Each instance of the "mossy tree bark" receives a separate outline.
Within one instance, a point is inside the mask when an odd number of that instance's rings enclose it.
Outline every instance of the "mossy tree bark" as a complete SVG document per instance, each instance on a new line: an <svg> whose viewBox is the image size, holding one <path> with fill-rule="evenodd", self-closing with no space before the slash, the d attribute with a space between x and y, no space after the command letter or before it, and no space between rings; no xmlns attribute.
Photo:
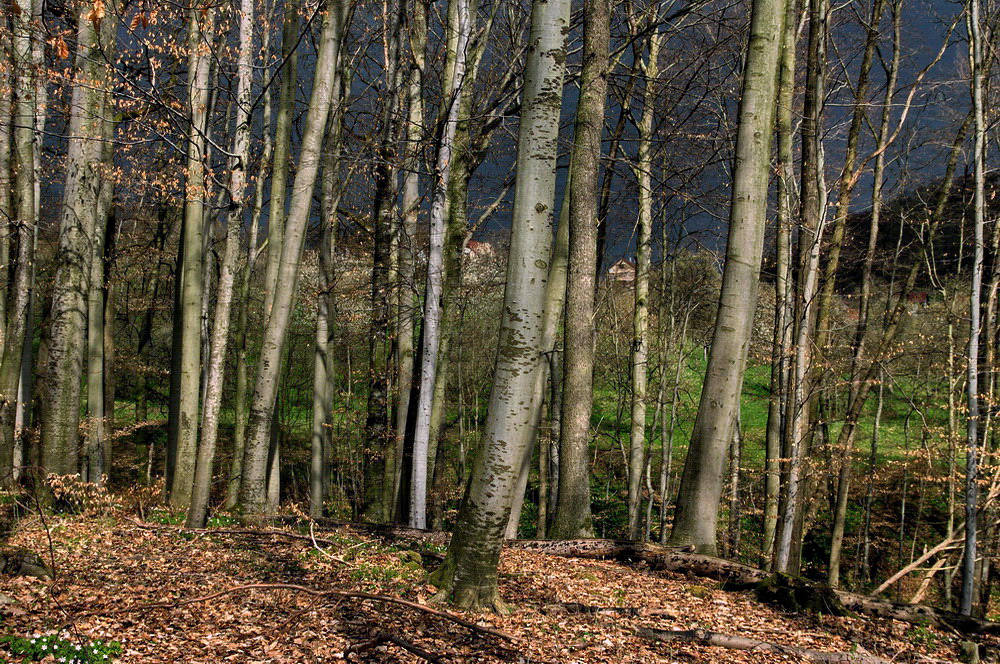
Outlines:
<svg viewBox="0 0 1000 664"><path fill-rule="evenodd" d="M566 56L565 33L568 26L570 3L566 0L534 0L532 11L522 97L522 111L518 139L517 176L500 343L482 444L474 460L471 477L445 562L431 579L440 589L439 599L470 609L496 609L502 607L497 590L497 568L516 483L517 470L530 443L530 423L540 405L534 401L532 388L544 361L542 342L542 323L544 315L544 286L548 276L559 120Z"/></svg>
<svg viewBox="0 0 1000 664"><path fill-rule="evenodd" d="M766 220L768 183L777 94L777 77L785 14L785 0L755 0L752 4L750 34L743 77L730 212L730 224L720 299L706 375L679 493L671 541L674 545L694 545L699 552L715 553L718 510L723 487L723 474L739 404L756 299Z"/></svg>

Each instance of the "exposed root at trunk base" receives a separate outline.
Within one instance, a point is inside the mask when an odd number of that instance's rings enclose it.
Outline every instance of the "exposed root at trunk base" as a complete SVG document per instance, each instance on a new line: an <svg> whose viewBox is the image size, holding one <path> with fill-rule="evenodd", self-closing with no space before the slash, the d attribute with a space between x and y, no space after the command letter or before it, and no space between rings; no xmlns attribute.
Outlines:
<svg viewBox="0 0 1000 664"><path fill-rule="evenodd" d="M826 652L796 647L787 646L759 640L698 629L682 631L672 631L648 628L640 628L637 635L654 641L691 643L739 650L749 650L787 656L823 664L889 664L888 660L871 654L859 647L855 652Z"/></svg>
<svg viewBox="0 0 1000 664"><path fill-rule="evenodd" d="M484 580L474 583L456 581L456 571L454 559L447 556L441 566L429 575L428 582L437 588L438 592L431 599L431 603L447 605L458 610L477 612L491 612L505 615L511 613L511 608L504 603L500 597L495 577L490 581Z"/></svg>

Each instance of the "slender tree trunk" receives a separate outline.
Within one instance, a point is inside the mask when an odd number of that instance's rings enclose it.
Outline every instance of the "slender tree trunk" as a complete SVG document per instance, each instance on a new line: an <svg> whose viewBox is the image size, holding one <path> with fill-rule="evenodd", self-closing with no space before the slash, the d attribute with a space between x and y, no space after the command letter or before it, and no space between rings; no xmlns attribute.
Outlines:
<svg viewBox="0 0 1000 664"><path fill-rule="evenodd" d="M386 495L385 487L396 483L386 481L386 474L395 477L395 438L389 426L389 409L390 309L391 283L390 264L396 195L395 140L397 125L396 115L397 81L401 55L400 36L403 9L401 0L389 0L388 11L385 17L388 43L386 50L385 87L381 117L381 133L375 168L374 223L374 245L370 297L372 312L369 331L369 380L364 439L365 479L362 512L368 520L387 522L392 513L391 496Z"/></svg>
<svg viewBox="0 0 1000 664"><path fill-rule="evenodd" d="M314 186L321 158L320 154L332 98L340 33L340 12L332 8L324 14L311 97L301 144L298 168L293 185L271 313L265 326L261 357L258 368L250 414L249 435L247 439L241 478L240 502L245 512L260 515L267 507L267 478L268 454L282 354L295 291L301 254Z"/></svg>
<svg viewBox="0 0 1000 664"><path fill-rule="evenodd" d="M213 473L230 325L230 313L240 247L240 233L245 203L246 171L249 161L250 115L254 11L253 0L241 0L237 16L239 37L235 118L235 131L230 162L229 192L226 245L219 278L216 305L209 349L200 442L190 508L187 517L187 528L201 528L205 526L212 483Z"/></svg>
<svg viewBox="0 0 1000 664"><path fill-rule="evenodd" d="M808 494L803 468L810 445L812 419L810 413L813 397L813 350L817 316L817 299L822 235L825 218L825 194L821 128L825 92L827 0L809 0L810 25L804 112L802 124L802 159L799 244L798 249L798 281L796 297L794 361L788 402L787 431L788 462L785 496L775 553L775 568L781 572L796 572L799 564L800 536L805 499Z"/></svg>
<svg viewBox="0 0 1000 664"><path fill-rule="evenodd" d="M285 6L282 33L282 57L283 63L276 124L270 188L271 196L269 201L267 251L264 285L264 303L265 321L271 313L279 263L283 248L289 160L291 156L291 136L298 83L297 48L300 37L299 2L292 0Z"/></svg>
<svg viewBox="0 0 1000 664"><path fill-rule="evenodd" d="M0 221L0 281L4 285L0 290L0 358L2 358L7 322L7 285L9 281L12 226L9 221L15 218L13 203L13 179L12 140L14 132L13 117L13 97L15 82L15 55L12 42L12 32L9 17L5 15L0 21L0 51L6 62L11 63L0 72Z"/></svg>
<svg viewBox="0 0 1000 664"><path fill-rule="evenodd" d="M108 250L106 246L106 233L114 190L113 181L109 177L101 183L95 214L95 224L92 236L92 255L90 263L91 274L88 280L87 341L87 418L86 457L81 464L81 475L88 482L103 484L110 467L110 457L107 453L106 371L108 363L106 353L106 284L105 279ZM106 151L106 158L111 159L110 151Z"/></svg>
<svg viewBox="0 0 1000 664"><path fill-rule="evenodd" d="M452 94L446 106L447 110L438 151L435 173L435 184L430 219L430 246L428 263L424 315L421 366L413 451L413 471L411 484L410 525L417 528L426 528L427 475L433 386L438 355L440 336L442 282L444 264L444 246L447 217L447 199L454 139L459 116L466 66L466 58L470 29L468 0L450 0L456 3L456 28L457 34L456 55L451 84Z"/></svg>
<svg viewBox="0 0 1000 664"><path fill-rule="evenodd" d="M29 280L33 258L32 230L35 220L34 154L35 150L35 97L36 93L31 23L34 9L30 0L18 0L16 4L19 10L12 18L14 55L17 68L14 77L16 101L12 116L14 125L15 193L17 201L13 225L16 235L17 247L12 284L13 299L10 304L2 362L0 362L0 485L7 487L13 484L13 461L15 420L22 351L30 295Z"/></svg>
<svg viewBox="0 0 1000 664"><path fill-rule="evenodd" d="M609 65L609 8L607 0L585 0L583 62L575 126L569 216L569 260L566 302L565 354L563 400L560 439L560 469L558 503L551 534L559 539L587 536L591 533L589 442L593 395L594 329L594 308L597 259L596 199Z"/></svg>
<svg viewBox="0 0 1000 664"><path fill-rule="evenodd" d="M792 297L790 287L791 237L793 224L792 213L794 206L794 134L792 110L795 93L795 66L800 3L796 0L787 0L779 75L779 93L777 111L777 199L776 246L775 313L772 355L771 390L766 428L764 538L762 557L765 568L770 569L774 554L781 483L780 463L785 428L784 415L787 411L789 369L788 358L791 346Z"/></svg>
<svg viewBox="0 0 1000 664"><path fill-rule="evenodd" d="M180 348L174 348L173 353L180 356L179 402L175 459L169 503L175 507L187 508L191 501L198 443L199 405L201 371L202 301L204 272L203 238L206 188L205 173L208 90L211 55L205 50L212 41L214 10L194 7L191 11L188 39L189 57L189 111L190 115L184 229L184 242L181 296L181 319Z"/></svg>
<svg viewBox="0 0 1000 664"><path fill-rule="evenodd" d="M737 136L728 240L721 293L706 376L681 483L671 541L675 544L693 544L699 552L712 553L716 551L717 523L725 463L739 404L756 299L766 220L767 192L777 93L778 67L786 4L783 0L755 0L752 5L750 34L744 70Z"/></svg>
<svg viewBox="0 0 1000 664"><path fill-rule="evenodd" d="M241 273L238 300L239 306L234 334L236 341L236 354L234 388L234 418L233 449L224 508L231 509L237 504L244 451L248 416L247 391L247 333L250 304L250 286L258 252L257 243L263 205L264 185L271 168L274 150L272 136L269 131L264 131L263 146L260 165L255 184L254 200L249 228L249 237L246 256ZM270 128L272 113L271 95L265 92L262 113L264 128ZM261 52L268 53L270 46L270 31L263 31Z"/></svg>
<svg viewBox="0 0 1000 664"><path fill-rule="evenodd" d="M874 267L882 206L882 193L886 160L885 153L889 139L893 97L897 79L901 52L900 43L901 21L900 3L896 0L892 5L894 33L892 58L888 75L876 148L877 153L875 164L868 246L866 251L862 277L862 289L859 301L859 319L853 344L851 375L852 379L849 402L857 398L859 391L856 378L862 371L870 312ZM838 585L852 471L853 436L841 451L828 570L828 583L835 589Z"/></svg>
<svg viewBox="0 0 1000 664"><path fill-rule="evenodd" d="M656 32L647 39L648 55L642 67L644 83L643 109L639 127L638 161L635 169L639 188L639 211L637 233L636 271L634 293L633 339L632 356L632 394L628 497L629 537L637 540L641 499L640 482L643 468L646 464L644 451L645 447L648 339L648 317L649 279L653 214L652 163L650 152L655 104L654 84L659 74L658 62L661 37Z"/></svg>
<svg viewBox="0 0 1000 664"><path fill-rule="evenodd" d="M974 239L975 244L970 295L970 333L968 348L967 407L966 495L965 500L966 524L965 548L962 560L962 591L958 609L965 615L971 615L975 592L978 522L978 455L980 442L979 425L980 412L978 391L980 330L980 295L982 284L984 253L985 195L985 159L986 141L983 94L983 50L980 21L980 0L969 0L969 11L967 16L972 101L974 120Z"/></svg>
<svg viewBox="0 0 1000 664"><path fill-rule="evenodd" d="M342 189L339 183L340 171L340 142L344 109L348 98L345 93L346 59L338 36L336 72L333 89L334 108L329 113L326 141L323 158L323 178L321 196L321 214L322 232L319 250L320 291L317 296L317 322L314 357L312 438L310 466L310 516L322 517L327 479L327 460L329 456L335 387L332 349L335 342L334 260L338 229L338 207ZM340 7L338 35L342 35L346 27L348 3L342 3Z"/></svg>
<svg viewBox="0 0 1000 664"><path fill-rule="evenodd" d="M402 218L398 240L398 269L399 275L396 330L397 397L395 429L397 459L403 459L414 373L414 333L417 308L415 264L417 227L420 215L420 178L424 116L423 89L426 64L427 26L427 7L424 0L419 0L413 4L413 17L409 32L410 43L414 66L409 78L406 135L410 152L408 167L403 179ZM396 463L394 483L394 503L401 498L402 463Z"/></svg>
<svg viewBox="0 0 1000 664"><path fill-rule="evenodd" d="M497 608L500 604L497 588L497 568L505 529L508 523L518 467L530 446L529 426L538 407L532 389L543 364L542 325L545 304L543 284L547 280L560 112L566 54L565 31L568 27L570 3L566 0L537 1L533 2L522 97L512 229L498 354L483 441L473 463L472 473L446 559L433 578L440 591L439 597L466 608Z"/></svg>

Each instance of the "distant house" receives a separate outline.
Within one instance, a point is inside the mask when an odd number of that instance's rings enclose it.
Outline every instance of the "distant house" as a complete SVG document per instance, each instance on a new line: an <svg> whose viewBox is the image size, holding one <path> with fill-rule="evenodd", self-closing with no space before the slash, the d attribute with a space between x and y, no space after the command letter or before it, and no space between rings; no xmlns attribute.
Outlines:
<svg viewBox="0 0 1000 664"><path fill-rule="evenodd" d="M910 313L912 313L918 309L927 306L929 297L927 291L915 291L907 294L907 302Z"/></svg>
<svg viewBox="0 0 1000 664"><path fill-rule="evenodd" d="M607 269L607 276L610 280L623 283L631 283L635 281L636 275L636 266L634 261L623 258L616 262Z"/></svg>
<svg viewBox="0 0 1000 664"><path fill-rule="evenodd" d="M466 257L474 259L487 259L494 257L494 250L491 243L482 241L470 240L466 244L464 251Z"/></svg>

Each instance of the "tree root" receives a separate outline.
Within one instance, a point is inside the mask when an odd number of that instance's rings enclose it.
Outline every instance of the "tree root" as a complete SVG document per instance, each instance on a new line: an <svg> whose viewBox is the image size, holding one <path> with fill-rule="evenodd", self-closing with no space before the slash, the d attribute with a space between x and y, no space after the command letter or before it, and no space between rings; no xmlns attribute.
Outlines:
<svg viewBox="0 0 1000 664"><path fill-rule="evenodd" d="M787 656L822 664L889 664L888 660L871 654L859 647L855 652L826 652L777 644L744 637L698 629L682 631L673 631L649 628L640 628L637 635L650 640L669 642L680 642L734 649L768 653Z"/></svg>

